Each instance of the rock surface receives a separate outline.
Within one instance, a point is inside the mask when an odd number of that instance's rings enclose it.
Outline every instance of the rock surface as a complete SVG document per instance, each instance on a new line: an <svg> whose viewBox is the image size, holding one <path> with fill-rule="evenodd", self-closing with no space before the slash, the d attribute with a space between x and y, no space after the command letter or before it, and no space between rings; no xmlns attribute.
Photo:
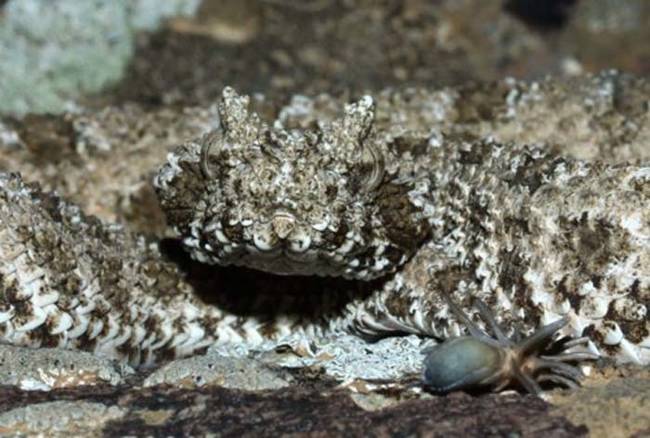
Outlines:
<svg viewBox="0 0 650 438"><path fill-rule="evenodd" d="M174 387L183 388L201 387L206 385L241 389L249 391L259 391L282 388L290 385L294 381L289 374L270 369L262 363L245 358L231 358L210 354L202 356L197 356L172 362L163 366L147 377L143 383L144 388L159 385L169 385Z"/></svg>
<svg viewBox="0 0 650 438"><path fill-rule="evenodd" d="M650 371L647 367L643 369L625 367L616 369L612 368L596 369L590 377L588 385L575 393L567 392L556 392L551 395L550 401L553 405L552 412L568 419L575 424L583 424L588 427L591 436L596 437L629 436L639 437L648 436L650 430Z"/></svg>
<svg viewBox="0 0 650 438"><path fill-rule="evenodd" d="M210 387L188 390L170 386L105 388L99 388L90 393L80 390L55 391L31 395L29 401L10 388L0 388L0 399L11 397L13 407L7 410L0 404L1 431L6 434L33 432L52 433L80 433L98 435L159 435L172 434L195 435L214 433L224 436L256 436L260 434L339 435L354 436L383 435L387 436L406 435L446 436L458 433L468 436L502 436L513 433L522 436L586 436L588 429L551 414L550 407L540 399L511 395L489 395L477 398L462 394L418 400L406 400L395 406L372 412L366 411L353 402L347 390L334 388L322 382L306 381L298 385L273 391L251 392ZM92 417L96 422L89 427Z"/></svg>
<svg viewBox="0 0 650 438"><path fill-rule="evenodd" d="M281 388L258 390L242 380L240 389L227 388L237 381L206 380L197 385L170 380L151 386L152 377L170 367L181 366L185 361L180 360L156 371L141 370L130 376L126 382L117 386L97 384L90 391L83 386L54 388L48 391L26 391L13 386L0 386L0 432L7 435L40 433L60 435L191 434L217 433L227 436L234 434L255 436L261 433L314 435L318 434L355 436L412 434L430 436L444 436L459 433L470 436L505 436L513 433L522 436L643 436L647 434L648 416L647 406L650 377L647 370L606 366L593 368L582 389L572 392L555 390L549 393L545 400L509 392L501 394L474 394L454 393L447 396L432 396L393 382L389 384L358 380L343 387L323 374L319 365L293 370L287 381L287 371L270 372L268 383L283 375ZM210 357L196 357L194 362L213 363L213 370L223 367L227 373L267 366L268 356L263 362L250 356L243 368L230 358L214 354Z"/></svg>
<svg viewBox="0 0 650 438"><path fill-rule="evenodd" d="M59 112L76 107L74 99L86 94L96 92L118 80L123 74L134 52L136 30L155 29L164 18L175 15L189 15L195 11L199 1L167 1L163 3L148 0L80 2L76 0L58 0L54 2L46 2L39 0L12 0L0 5L0 50L3 54L0 64L0 114L15 114Z"/></svg>
<svg viewBox="0 0 650 438"><path fill-rule="evenodd" d="M286 100L292 94L348 93L377 92L387 87L433 87L457 85L473 81L494 81L510 76L526 79L540 79L547 75L566 76L617 68L641 75L650 73L648 40L650 9L644 0L613 1L609 0L551 0L541 3L528 0L486 1L474 0L442 0L433 5L427 0L310 0L316 11L304 10L285 0L242 1L238 0L206 0L198 22L184 23L141 38L134 59L113 97L119 101L130 100L165 103L205 104L218 99L224 86L232 86L244 94L261 93Z"/></svg>
<svg viewBox="0 0 650 438"><path fill-rule="evenodd" d="M116 385L124 383L126 377L134 373L133 369L128 366L109 359L96 356L83 352L58 349L36 349L4 345L0 345L0 385L10 385L17 386L24 390L34 390L47 391L52 389L90 385L107 384Z"/></svg>

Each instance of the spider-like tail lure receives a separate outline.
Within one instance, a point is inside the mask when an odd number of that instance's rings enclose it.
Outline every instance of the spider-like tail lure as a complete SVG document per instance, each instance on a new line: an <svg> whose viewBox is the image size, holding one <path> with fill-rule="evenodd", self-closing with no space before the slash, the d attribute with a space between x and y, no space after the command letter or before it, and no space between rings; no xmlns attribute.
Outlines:
<svg viewBox="0 0 650 438"><path fill-rule="evenodd" d="M573 350L579 346L585 346L590 340L586 337L566 341L559 339L561 350L556 353L548 348L553 344L553 335L570 321L565 317L542 327L527 337L523 337L517 330L512 337L508 337L499 325L485 303L477 299L474 304L483 320L495 336L491 336L472 321L448 296L447 299L450 308L459 321L467 327L469 335L449 339L445 342L424 350L426 357L424 361L423 385L435 392L445 393L455 390L489 386L498 392L507 387L518 384L531 394L540 395L543 391L539 383L546 382L556 383L571 388L577 388L584 375L580 367L574 363L586 360L596 360L599 356L585 349Z"/></svg>

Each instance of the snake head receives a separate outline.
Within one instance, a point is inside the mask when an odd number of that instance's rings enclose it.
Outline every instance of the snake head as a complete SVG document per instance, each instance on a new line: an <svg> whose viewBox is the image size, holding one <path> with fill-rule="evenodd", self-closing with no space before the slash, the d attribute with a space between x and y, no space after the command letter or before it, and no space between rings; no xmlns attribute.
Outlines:
<svg viewBox="0 0 650 438"><path fill-rule="evenodd" d="M430 229L424 211L429 202L429 178L425 175L406 175L400 171L396 155L376 134L373 128L375 109L373 99L367 96L345 106L339 118L307 130L287 130L277 121L271 127L248 109L249 99L226 87L219 108L220 128L201 138L184 144L171 154L155 179L154 184L169 221L183 238L186 247L198 261L226 265L234 264L277 274L342 276L346 278L368 280L393 272L411 256L428 235Z"/></svg>
<svg viewBox="0 0 650 438"><path fill-rule="evenodd" d="M495 391L499 391L509 386L517 385L534 394L538 395L543 392L539 382L553 382L575 389L584 376L579 367L569 363L587 360L596 360L598 356L588 351L570 351L573 347L590 342L587 338L581 338L562 343L562 350L552 355L547 347L552 343L554 334L568 323L568 318L563 318L540 328L530 336L521 338L518 334L509 339L497 323L485 304L477 300L476 305L481 316L494 333L494 337L490 336L471 321L467 315L449 299L449 306L458 319L466 325L471 336L453 338L424 351L426 355L424 362L423 385L433 391L441 393L478 387L490 387Z"/></svg>

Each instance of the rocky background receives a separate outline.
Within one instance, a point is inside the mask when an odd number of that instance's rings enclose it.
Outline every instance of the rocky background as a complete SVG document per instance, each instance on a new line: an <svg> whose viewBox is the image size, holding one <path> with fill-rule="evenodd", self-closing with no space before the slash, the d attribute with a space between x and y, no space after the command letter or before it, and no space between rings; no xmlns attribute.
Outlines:
<svg viewBox="0 0 650 438"><path fill-rule="evenodd" d="M255 110L270 118L297 104L295 95L317 96L323 110L369 91L385 102L408 95L410 103L441 99L447 106L443 115L426 122L461 135L493 135L504 142L543 143L566 154L615 162L646 161L650 156L650 44L650 3L643 0L440 0L304 0L102 1L68 0L4 0L0 4L0 170L16 172L80 205L85 212L160 240L168 234L150 184L150 176L172 147L216 126L216 103L225 84L257 97ZM253 435L596 436L650 436L650 370L595 363L582 389L574 392L552 390L545 400L515 393L433 396L400 384L400 378L417 371L418 364L398 362L396 352L424 348L423 341L413 337L390 339L369 348L350 336L316 348L316 359L309 359L296 345L248 352L214 349L203 356L169 362L152 369L137 369L79 352L0 346L0 435L177 435L182 434ZM586 111L580 104L586 95L610 84L616 91L613 98L594 95L597 111ZM372 382L380 376L359 372L381 367L394 370L397 384ZM520 112L516 120L506 118L514 95Z"/></svg>

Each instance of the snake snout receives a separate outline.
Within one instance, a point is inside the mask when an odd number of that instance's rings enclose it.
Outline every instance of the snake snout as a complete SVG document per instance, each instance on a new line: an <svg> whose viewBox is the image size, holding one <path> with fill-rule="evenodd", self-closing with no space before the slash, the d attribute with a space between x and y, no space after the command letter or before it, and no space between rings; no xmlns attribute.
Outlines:
<svg viewBox="0 0 650 438"><path fill-rule="evenodd" d="M274 214L271 221L271 228L280 245L291 253L302 253L308 250L311 244L311 237L305 232L304 227L299 225L297 220L293 214L285 211L281 211Z"/></svg>
<svg viewBox="0 0 650 438"><path fill-rule="evenodd" d="M296 227L296 221L295 217L291 214L286 212L277 212L273 217L271 221L272 228L276 236L281 240L285 240L293 232Z"/></svg>

